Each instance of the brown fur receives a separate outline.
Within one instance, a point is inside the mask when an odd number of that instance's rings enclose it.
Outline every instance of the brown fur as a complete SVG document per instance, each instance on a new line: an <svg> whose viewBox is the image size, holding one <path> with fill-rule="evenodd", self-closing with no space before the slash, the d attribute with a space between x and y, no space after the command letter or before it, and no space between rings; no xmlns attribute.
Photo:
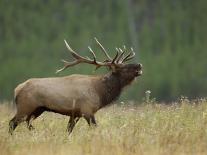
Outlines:
<svg viewBox="0 0 207 155"><path fill-rule="evenodd" d="M9 123L10 127L9 130L11 134L15 129L17 125L23 121L26 121L29 129L32 129L31 120L36 118L41 115L45 111L49 111L66 115L71 117L68 124L68 132L71 133L75 125L80 117L84 117L90 126L92 122L92 124L96 125L94 114L101 108L111 103L118 98L123 88L127 85L134 80L135 77L140 75L139 72L141 69L141 64L129 64L118 68L114 71L102 76L75 75L63 77L49 78L41 78L31 79L17 86L15 90L15 97L17 112L13 119Z"/></svg>

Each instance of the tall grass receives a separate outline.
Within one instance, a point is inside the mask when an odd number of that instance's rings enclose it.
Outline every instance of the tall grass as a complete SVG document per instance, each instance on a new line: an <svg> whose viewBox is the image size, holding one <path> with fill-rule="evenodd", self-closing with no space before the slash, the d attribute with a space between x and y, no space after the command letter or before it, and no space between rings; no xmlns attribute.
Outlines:
<svg viewBox="0 0 207 155"><path fill-rule="evenodd" d="M68 117L52 113L45 113L32 123L34 124L35 130L29 132L24 123L23 123L18 127L12 136L8 134L8 123L14 114L14 111L5 104L0 105L0 154L5 155L15 154L16 155L31 155L36 154L53 155L57 154L60 155L71 154L75 155L90 154L98 154L102 155L109 154L129 155L134 154L145 154L143 155L160 154L167 155L174 154L207 154L207 101L203 100L194 102L190 102L187 100L183 100L180 102L169 105L157 104L145 104L138 106L123 106L113 105L99 111L96 116L98 127L88 127L87 123L83 119L79 122L70 136L67 135L66 129Z"/></svg>

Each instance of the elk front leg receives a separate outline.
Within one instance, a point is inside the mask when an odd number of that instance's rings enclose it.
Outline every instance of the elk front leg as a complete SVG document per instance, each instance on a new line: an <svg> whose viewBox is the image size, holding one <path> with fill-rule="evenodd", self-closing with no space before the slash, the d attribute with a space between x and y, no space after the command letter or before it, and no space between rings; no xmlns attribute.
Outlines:
<svg viewBox="0 0 207 155"><path fill-rule="evenodd" d="M69 134L71 133L77 122L78 122L80 118L79 117L75 117L71 116L69 122L68 123L67 130Z"/></svg>
<svg viewBox="0 0 207 155"><path fill-rule="evenodd" d="M92 126L97 126L97 124L94 116L93 115L91 116L86 116L88 115L84 116L84 117L86 120L89 126L94 125Z"/></svg>

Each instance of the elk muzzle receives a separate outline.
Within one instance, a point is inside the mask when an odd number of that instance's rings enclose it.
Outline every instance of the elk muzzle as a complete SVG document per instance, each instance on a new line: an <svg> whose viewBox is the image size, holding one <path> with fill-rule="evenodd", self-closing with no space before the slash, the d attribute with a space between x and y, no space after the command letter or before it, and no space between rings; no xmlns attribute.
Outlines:
<svg viewBox="0 0 207 155"><path fill-rule="evenodd" d="M136 67L135 76L139 76L142 75L142 64L138 63L140 64L136 64Z"/></svg>

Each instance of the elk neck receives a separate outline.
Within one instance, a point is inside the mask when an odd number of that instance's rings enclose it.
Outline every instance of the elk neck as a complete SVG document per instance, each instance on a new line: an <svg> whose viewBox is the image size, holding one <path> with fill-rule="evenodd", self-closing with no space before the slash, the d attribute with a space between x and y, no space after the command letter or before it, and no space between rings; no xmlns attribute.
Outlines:
<svg viewBox="0 0 207 155"><path fill-rule="evenodd" d="M117 99L118 99L119 96L123 88L124 87L130 83L128 79L122 79L121 75L112 73L105 74L107 75L102 76L97 91L99 93L101 100L101 107L103 107L111 103ZM134 79L130 80L131 81Z"/></svg>

